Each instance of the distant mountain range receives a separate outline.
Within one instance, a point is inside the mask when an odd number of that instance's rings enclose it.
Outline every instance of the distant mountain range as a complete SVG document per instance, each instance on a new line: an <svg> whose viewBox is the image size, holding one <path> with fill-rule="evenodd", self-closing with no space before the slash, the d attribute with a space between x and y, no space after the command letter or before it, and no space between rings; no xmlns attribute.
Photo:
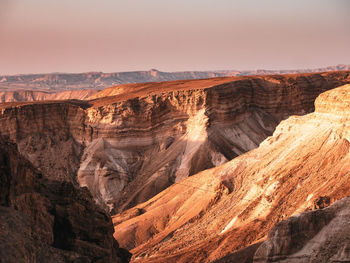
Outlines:
<svg viewBox="0 0 350 263"><path fill-rule="evenodd" d="M324 68L293 70L260 70L244 71L232 70L210 71L195 71L173 72L164 72L153 69L146 71L123 72L111 73L96 72L80 73L61 73L39 74L0 76L0 91L31 90L54 92L69 90L94 89L102 89L119 84L130 83L155 82L164 81L208 78L217 77L236 76L255 75L278 74L304 73L334 71L350 70L350 65L338 65Z"/></svg>

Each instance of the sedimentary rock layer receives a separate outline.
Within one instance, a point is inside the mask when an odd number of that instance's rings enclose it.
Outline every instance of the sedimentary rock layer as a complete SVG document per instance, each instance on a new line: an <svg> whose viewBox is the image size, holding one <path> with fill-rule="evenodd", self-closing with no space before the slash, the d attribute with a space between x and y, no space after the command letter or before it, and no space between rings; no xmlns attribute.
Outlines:
<svg viewBox="0 0 350 263"><path fill-rule="evenodd" d="M119 248L118 244L113 238L113 227L110 217L100 208L94 202L88 190L74 187L71 183L52 180L44 178L33 166L18 153L15 145L11 144L0 138L0 254L1 262L56 262L128 262L130 255L128 251Z"/></svg>
<svg viewBox="0 0 350 263"><path fill-rule="evenodd" d="M0 124L0 133L7 136L18 145L20 152L42 171L43 175L73 182L77 179L81 186L87 186L98 203L115 212L124 210L147 200L175 182L208 168L217 166L258 146L260 142L272 133L279 122L293 114L301 115L312 111L315 98L322 92L342 84L350 82L349 72L331 72L331 73L296 75L221 78L144 84L118 87L108 90L108 96L88 101L68 101L28 103L6 103L1 105ZM112 89L117 89L118 95L109 96ZM77 173L77 178L71 176Z"/></svg>
<svg viewBox="0 0 350 263"><path fill-rule="evenodd" d="M203 171L186 179L179 181L149 200L113 217L116 238L126 247L133 250L135 262L210 262L264 240L268 233L277 222L304 211L323 207L350 194L350 84L321 94L315 102L316 112L303 116L292 116L278 125L273 135L265 140L258 148L248 152L218 167ZM280 257L284 252L283 244L275 244L276 251L269 246L260 255L260 259L272 254ZM341 247L338 256L333 256L338 260L347 259L347 247ZM316 232L322 227L311 226L315 222L310 219L310 225L304 225L305 229ZM298 219L293 219L282 225L287 226ZM292 254L297 251L286 247L288 253ZM330 219L326 219L321 225L327 225ZM319 213L312 213L312 218ZM306 219L311 216L307 215L302 217ZM304 235L296 230L297 235ZM270 242L275 242L272 236ZM310 252L310 257L314 255Z"/></svg>

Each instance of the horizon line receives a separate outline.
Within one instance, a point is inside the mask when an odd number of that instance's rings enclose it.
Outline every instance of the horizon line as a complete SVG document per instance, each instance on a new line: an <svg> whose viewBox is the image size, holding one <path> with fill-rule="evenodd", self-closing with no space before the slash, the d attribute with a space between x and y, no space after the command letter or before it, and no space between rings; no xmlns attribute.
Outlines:
<svg viewBox="0 0 350 263"><path fill-rule="evenodd" d="M164 71L154 68L146 70L141 70L119 71L108 72L100 71L91 71L69 72L49 72L31 73L27 73L5 74L0 73L0 77L20 76L39 75L44 75L67 74L73 75L86 74L91 74L96 73L109 74L128 73L145 72L149 72L154 71L164 73L174 73L197 72L231 72L229 71L236 72L241 72L241 73L245 72L272 71L270 72L276 71L280 71L284 72L289 71L315 70L325 69L335 67L350 67L350 64L346 64L340 63L340 64L325 66L320 66L309 68L302 68L280 69L268 69L264 68L248 69L241 70L237 69L233 69L201 70L190 70L168 71Z"/></svg>

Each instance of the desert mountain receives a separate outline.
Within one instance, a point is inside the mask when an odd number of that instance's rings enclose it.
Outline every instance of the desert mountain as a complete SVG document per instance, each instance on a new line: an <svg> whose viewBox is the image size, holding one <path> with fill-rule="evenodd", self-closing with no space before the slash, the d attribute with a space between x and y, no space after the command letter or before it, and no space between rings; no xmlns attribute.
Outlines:
<svg viewBox="0 0 350 263"><path fill-rule="evenodd" d="M0 261L8 263L35 262L121 262L127 262L130 255L128 251L119 248L118 243L112 238L113 228L109 215L95 204L88 190L79 188L68 182L61 182L45 178L26 160L18 153L16 146L0 138Z"/></svg>
<svg viewBox="0 0 350 263"><path fill-rule="evenodd" d="M52 92L36 91L30 90L8 91L4 91L0 92L0 102L18 102L31 101L54 100L66 100L73 99L84 100L88 98L98 92L98 90L93 90L72 90L60 92Z"/></svg>
<svg viewBox="0 0 350 263"><path fill-rule="evenodd" d="M146 71L123 72L111 73L93 72L74 74L63 73L41 74L16 75L12 76L0 76L0 91L36 90L39 91L60 91L71 90L94 89L102 89L119 84L167 81L178 80L197 79L232 76L238 76L270 74L284 74L301 73L322 72L331 71L350 70L349 65L339 65L324 68L297 70L261 70L243 71L233 70L211 71L196 71L174 72L163 72L153 69Z"/></svg>
<svg viewBox="0 0 350 263"><path fill-rule="evenodd" d="M278 125L272 136L263 141L258 148L250 151L218 167L206 170L177 182L148 201L114 216L115 235L122 245L132 250L135 262L211 262L237 251L240 257L256 252L254 262L327 262L346 262L349 258L349 234L342 234L342 230L349 229L349 199L345 199L324 210L299 214L305 211L324 207L335 201L350 195L350 84L321 94L315 101L315 112L304 116L292 116ZM260 242L264 240L273 228L266 242L260 246ZM291 216L288 220L280 223L273 229L275 224Z"/></svg>
<svg viewBox="0 0 350 263"><path fill-rule="evenodd" d="M118 95L99 98L88 101L69 100L65 101L6 103L0 105L0 133L16 143L20 152L45 176L56 180L76 182L88 188L97 202L114 213L124 210L146 201L175 182L206 169L220 165L258 146L266 137L270 136L279 122L291 115L301 115L314 111L314 99L322 92L350 82L349 72L328 72L330 73L221 78L168 82L136 85L129 89L112 88L117 90ZM111 89L103 92L110 93Z"/></svg>

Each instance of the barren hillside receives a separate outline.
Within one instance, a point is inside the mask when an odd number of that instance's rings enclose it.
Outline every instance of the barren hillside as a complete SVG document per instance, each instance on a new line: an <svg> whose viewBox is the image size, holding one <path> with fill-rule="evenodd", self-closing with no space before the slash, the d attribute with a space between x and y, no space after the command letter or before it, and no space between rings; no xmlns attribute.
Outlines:
<svg viewBox="0 0 350 263"><path fill-rule="evenodd" d="M348 85L321 94L315 102L316 112L303 116L293 116L281 122L272 136L268 138L257 148L213 169L206 170L178 182L149 200L113 217L116 238L126 247L133 250L135 262L210 262L243 248L266 239L267 234L277 222L307 210L321 208L350 194L350 86ZM268 244L260 250L258 258L265 257L274 253L284 253L282 240L289 236L282 236L279 240L269 242L275 244L275 250ZM300 227L311 230L309 239L319 231L316 224L327 225L329 221L306 221L312 215L305 215ZM341 255L342 246L335 250L330 247L329 258L339 252L339 258L347 258L347 254ZM288 243L289 248L288 253L293 253L302 247L293 247L293 243ZM329 226L327 235L334 235ZM292 235L299 231L297 225ZM289 223L284 223L286 231ZM308 242L306 236L303 242ZM314 213L312 218L318 215Z"/></svg>

